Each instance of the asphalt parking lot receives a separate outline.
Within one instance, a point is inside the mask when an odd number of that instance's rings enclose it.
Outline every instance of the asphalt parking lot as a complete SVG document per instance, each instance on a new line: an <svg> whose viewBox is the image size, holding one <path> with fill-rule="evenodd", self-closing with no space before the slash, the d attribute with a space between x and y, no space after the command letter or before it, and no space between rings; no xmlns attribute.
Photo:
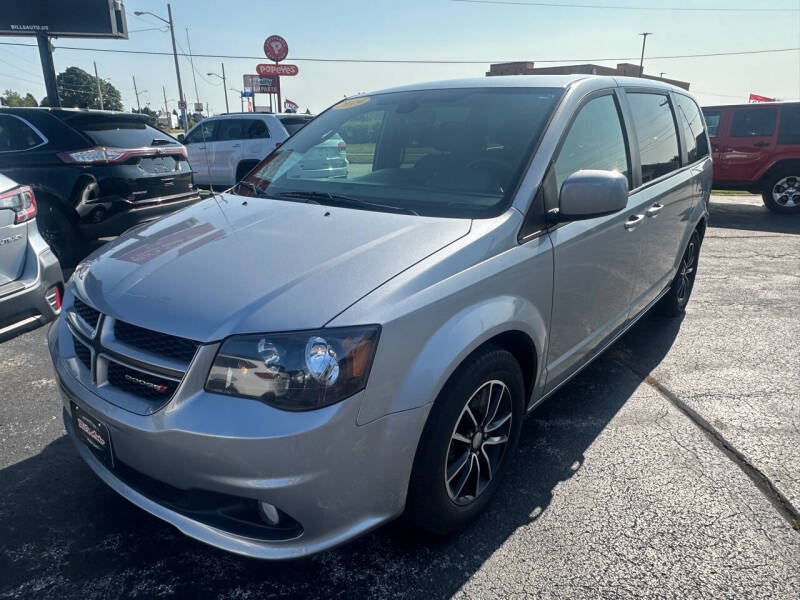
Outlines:
<svg viewBox="0 0 800 600"><path fill-rule="evenodd" d="M119 497L84 466L65 435L43 327L0 345L0 598L449 598L563 597L792 598L800 597L800 522L794 522L800 502L800 219L774 216L753 196L715 196L693 297L682 321L648 316L595 363L533 414L525 425L513 466L489 512L461 536L444 540L424 537L399 520L343 547L307 559L284 563L266 563L230 555L195 542Z"/></svg>

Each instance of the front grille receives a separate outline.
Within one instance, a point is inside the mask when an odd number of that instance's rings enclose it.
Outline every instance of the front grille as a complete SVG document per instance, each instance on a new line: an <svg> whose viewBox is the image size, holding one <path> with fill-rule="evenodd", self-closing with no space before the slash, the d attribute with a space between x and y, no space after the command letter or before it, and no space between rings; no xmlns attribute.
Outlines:
<svg viewBox="0 0 800 600"><path fill-rule="evenodd" d="M74 310L80 317L90 328L95 329L99 320L100 312L85 303L76 297L74 300Z"/></svg>
<svg viewBox="0 0 800 600"><path fill-rule="evenodd" d="M91 372L91 352L89 348L81 342L73 335L74 348L76 356L86 369Z"/></svg>
<svg viewBox="0 0 800 600"><path fill-rule="evenodd" d="M178 382L146 373L109 360L107 371L108 384L128 393L147 399L157 399L165 401L171 397L177 388Z"/></svg>
<svg viewBox="0 0 800 600"><path fill-rule="evenodd" d="M188 363L192 360L199 344L191 340L142 328L122 321L115 321L114 335L119 341L141 350Z"/></svg>

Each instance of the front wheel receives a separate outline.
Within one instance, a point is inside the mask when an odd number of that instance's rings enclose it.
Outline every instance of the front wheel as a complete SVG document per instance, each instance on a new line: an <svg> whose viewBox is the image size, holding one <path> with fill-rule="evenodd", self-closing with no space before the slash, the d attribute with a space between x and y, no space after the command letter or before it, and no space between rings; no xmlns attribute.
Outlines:
<svg viewBox="0 0 800 600"><path fill-rule="evenodd" d="M676 274L666 295L662 297L657 306L658 312L664 316L675 317L684 314L687 305L691 294L696 276L701 242L697 230L693 231L682 258Z"/></svg>
<svg viewBox="0 0 800 600"><path fill-rule="evenodd" d="M40 201L37 208L37 226L40 233L58 259L62 268L72 268L83 258L85 247L85 241L78 230L69 219L65 213L49 201L44 202Z"/></svg>
<svg viewBox="0 0 800 600"><path fill-rule="evenodd" d="M800 214L800 168L797 173L792 173L784 171L771 176L767 181L762 192L762 198L765 205L770 211L779 214Z"/></svg>
<svg viewBox="0 0 800 600"><path fill-rule="evenodd" d="M483 511L495 492L518 441L524 409L524 383L519 365L511 353L499 347L487 347L472 356L457 370L434 403L417 450L410 482L406 514L410 520L424 529L436 534L447 534L460 530Z"/></svg>

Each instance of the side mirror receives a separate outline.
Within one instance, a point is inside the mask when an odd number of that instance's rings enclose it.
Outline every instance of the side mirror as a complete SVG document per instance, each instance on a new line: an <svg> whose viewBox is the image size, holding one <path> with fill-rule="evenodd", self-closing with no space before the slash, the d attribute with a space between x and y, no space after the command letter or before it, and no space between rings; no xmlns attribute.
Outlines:
<svg viewBox="0 0 800 600"><path fill-rule="evenodd" d="M180 143L185 144L187 143L185 135L182 133L181 133L177 135L177 139Z"/></svg>
<svg viewBox="0 0 800 600"><path fill-rule="evenodd" d="M621 210L627 206L628 194L628 181L626 177L618 172L598 170L581 170L572 174L563 182L560 192L559 201L558 220L563 221L587 219L612 214Z"/></svg>

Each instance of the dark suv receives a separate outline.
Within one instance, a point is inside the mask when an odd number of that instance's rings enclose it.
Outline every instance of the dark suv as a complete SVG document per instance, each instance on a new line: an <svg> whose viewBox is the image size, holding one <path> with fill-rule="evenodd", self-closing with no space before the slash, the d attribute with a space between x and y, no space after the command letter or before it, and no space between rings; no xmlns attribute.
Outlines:
<svg viewBox="0 0 800 600"><path fill-rule="evenodd" d="M713 160L713 186L718 189L742 189L762 195L765 206L775 213L800 213L800 103L779 103L749 104L704 107L703 111L711 140Z"/></svg>
<svg viewBox="0 0 800 600"><path fill-rule="evenodd" d="M72 266L82 257L87 242L103 237L118 235L135 224L152 219L199 200L184 146L174 138L149 125L144 115L107 111L37 108L2 108L0 112L0 172L21 184L33 188L37 201L39 229L63 266Z"/></svg>

